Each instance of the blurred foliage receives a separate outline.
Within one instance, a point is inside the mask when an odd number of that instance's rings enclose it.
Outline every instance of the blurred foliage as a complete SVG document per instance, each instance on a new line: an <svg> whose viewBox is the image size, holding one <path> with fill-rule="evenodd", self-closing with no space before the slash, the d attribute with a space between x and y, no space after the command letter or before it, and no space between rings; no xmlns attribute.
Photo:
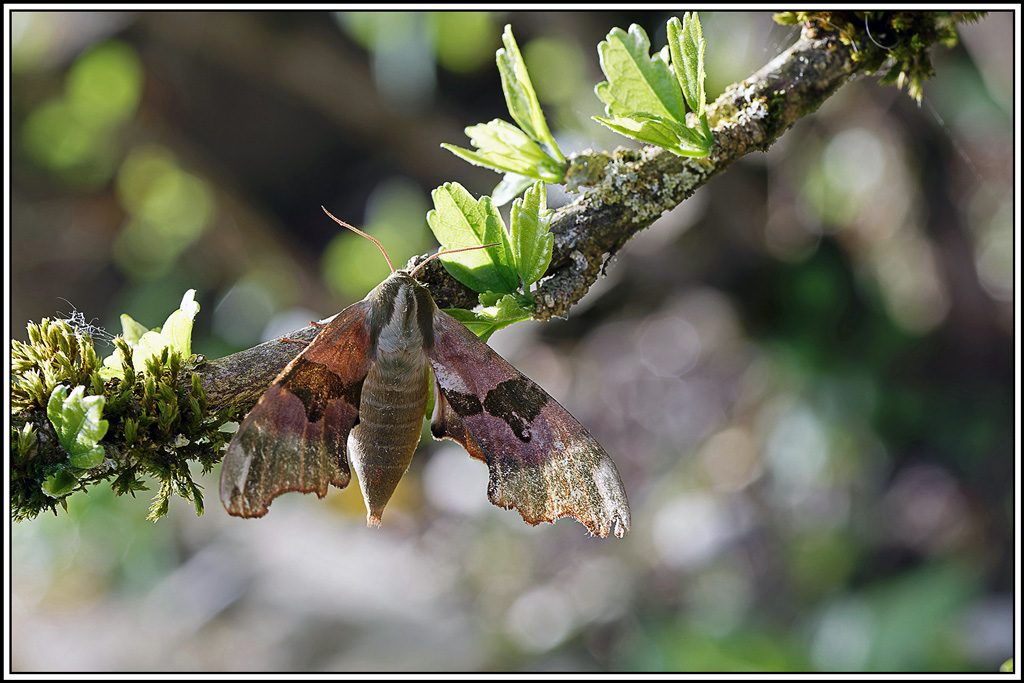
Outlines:
<svg viewBox="0 0 1024 683"><path fill-rule="evenodd" d="M182 252L197 240L208 225L215 209L215 201L206 181L181 169L172 154L163 148L137 147L127 154L120 167L116 181L118 198L127 215L125 224L114 245L114 260L126 275L139 279L157 278L173 268Z"/></svg>
<svg viewBox="0 0 1024 683"><path fill-rule="evenodd" d="M102 186L115 171L119 129L134 117L141 99L144 75L142 66L133 47L118 41L109 41L84 52L67 71L63 93L46 99L30 112L21 127L21 139L25 152L42 167L48 169L69 185Z"/></svg>
<svg viewBox="0 0 1024 683"><path fill-rule="evenodd" d="M623 473L633 512L633 531L619 543L586 538L571 520L532 529L486 501L486 468L460 451L426 443L396 494L385 529L367 532L353 486L325 499L285 495L265 519L248 523L170 505L166 520L154 526L104 486L68 500L68 514L15 525L12 536L11 666L17 671L231 670L374 671L997 671L1012 654L1015 565L1014 345L1013 56L1011 15L997 12L959 29L960 45L929 55L936 77L922 83L922 106L869 78L852 82L763 154L743 160L627 245L568 322L516 326L492 338L499 351L558 398L603 442ZM667 12L208 12L12 12L10 312L14 322L54 317L63 296L97 328L116 329L124 311L145 328L159 324L192 286L200 303L191 349L214 358L338 311L382 279L387 269L374 245L339 231L319 206L381 238L396 260L431 249L425 217L430 189L457 180L476 197L494 187L494 173L468 166L438 146L507 111L494 58L504 24L511 25L561 151L612 148L623 140L589 120L601 111L597 46L612 27L639 24L657 46L666 44ZM764 13L702 13L709 93L754 73L797 35ZM16 448L33 449L40 435L18 431ZM216 488L216 473L194 473L197 485ZM570 198L549 186L551 207Z"/></svg>

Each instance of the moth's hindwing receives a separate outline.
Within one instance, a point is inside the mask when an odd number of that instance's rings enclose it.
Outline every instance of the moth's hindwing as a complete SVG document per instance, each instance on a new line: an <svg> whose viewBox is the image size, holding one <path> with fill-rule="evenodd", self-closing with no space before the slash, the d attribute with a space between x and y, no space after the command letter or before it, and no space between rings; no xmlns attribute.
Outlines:
<svg viewBox="0 0 1024 683"><path fill-rule="evenodd" d="M439 310L434 315L435 345L429 356L436 382L435 407L431 428L435 438L449 437L462 444L473 457L486 461L489 469L489 498L496 506L517 509L527 523L552 522L563 516L572 516L598 536L623 536L629 531L630 513L624 489L614 463L597 441L570 413L528 377L523 375L455 319Z"/></svg>
<svg viewBox="0 0 1024 683"><path fill-rule="evenodd" d="M220 491L223 504L230 514L243 517L259 517L265 514L272 499L287 491L314 492L325 497L329 483L343 489L350 481L349 464L346 455L346 443L350 431L357 421L362 384L371 362L370 351L369 303L361 301L345 309L285 368L241 424L225 453L222 466Z"/></svg>

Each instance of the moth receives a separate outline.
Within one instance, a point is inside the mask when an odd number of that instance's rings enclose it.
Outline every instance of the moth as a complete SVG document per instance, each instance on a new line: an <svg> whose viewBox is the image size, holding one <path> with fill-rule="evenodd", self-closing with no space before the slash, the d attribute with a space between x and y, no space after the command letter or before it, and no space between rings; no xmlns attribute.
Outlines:
<svg viewBox="0 0 1024 683"><path fill-rule="evenodd" d="M327 213L337 222L377 243L393 272L361 301L344 309L288 364L242 422L226 450L222 466L220 496L228 513L242 517L262 517L275 496L292 490L325 496L329 486L347 487L354 467L366 505L368 526L379 526L384 508L410 464L419 441L432 381L435 400L430 428L434 438L451 438L489 468L488 495L493 505L518 511L526 522L534 525L571 515L596 535L622 537L629 531L630 513L624 488L614 462L594 437L549 394L513 367L461 323L437 307L427 288L413 278L417 269L396 271L378 241Z"/></svg>

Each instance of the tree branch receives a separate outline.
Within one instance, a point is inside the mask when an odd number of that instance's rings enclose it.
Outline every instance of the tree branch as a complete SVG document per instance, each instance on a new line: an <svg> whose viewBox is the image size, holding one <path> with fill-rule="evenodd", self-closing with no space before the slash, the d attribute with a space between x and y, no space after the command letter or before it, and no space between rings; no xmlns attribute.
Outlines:
<svg viewBox="0 0 1024 683"><path fill-rule="evenodd" d="M650 225L739 158L753 151L764 151L797 120L813 111L853 76L876 70L885 56L880 50L843 44L834 33L817 37L806 32L795 44L749 78L726 89L708 109L716 144L708 159L683 158L659 147L583 154L571 158L567 178L569 190L585 189L575 201L556 210L551 222L555 250L548 273L535 292L537 321L566 316L597 279L607 254L613 254L634 235ZM221 359L209 361L197 368L212 411L229 406L248 406L255 402L284 366L297 354L295 342L274 340ZM478 303L476 293L450 277L436 259L422 269L420 279L429 285L438 306L472 308ZM315 326L289 333L289 339L311 340L317 333ZM410 268L425 260L427 254L410 259Z"/></svg>
<svg viewBox="0 0 1024 683"><path fill-rule="evenodd" d="M582 190L578 198L554 213L551 224L555 247L549 271L535 292L535 318L542 321L565 315L597 279L608 258L637 233L647 227L741 157L754 150L765 150L800 118L812 112L854 75L876 70L886 54L875 46L854 46L832 34L817 36L807 32L789 49L744 82L732 85L707 109L716 142L709 158L681 158L659 147L580 154L570 159L566 180L569 191ZM153 514L160 515L173 488L202 508L200 490L189 480L187 459L198 459L206 469L215 463L224 437L213 425L252 406L299 349L296 341L311 341L320 330L312 325L282 337L216 360L194 359L180 372L163 370L156 381L172 383L152 394L148 385L142 403L119 408L133 424L119 423L120 444L104 438L107 459L97 473L78 480L82 486L103 477L116 476L115 490L126 492L140 488L139 469L156 473L162 483ZM43 410L20 413L17 426L23 431L11 463L20 473L21 509L13 511L24 518L56 504L40 491L38 476L47 472L47 463L63 462L60 444L51 436ZM421 280L430 285L433 298L440 307L474 308L478 295L453 279L435 259L422 269ZM128 428L148 431L149 455L135 453L135 437L127 438ZM410 259L410 268L424 261L425 255ZM184 424L187 433L175 434L173 425ZM204 420L216 415L218 419L204 426Z"/></svg>

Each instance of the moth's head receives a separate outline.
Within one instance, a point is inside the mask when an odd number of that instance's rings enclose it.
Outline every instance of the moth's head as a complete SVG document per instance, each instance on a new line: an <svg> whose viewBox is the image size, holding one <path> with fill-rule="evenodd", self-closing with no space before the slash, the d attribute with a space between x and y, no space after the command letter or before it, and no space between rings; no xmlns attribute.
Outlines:
<svg viewBox="0 0 1024 683"><path fill-rule="evenodd" d="M400 282L411 285L414 284L423 288L424 285L416 280L409 269L399 269L391 273L387 279L388 280Z"/></svg>

